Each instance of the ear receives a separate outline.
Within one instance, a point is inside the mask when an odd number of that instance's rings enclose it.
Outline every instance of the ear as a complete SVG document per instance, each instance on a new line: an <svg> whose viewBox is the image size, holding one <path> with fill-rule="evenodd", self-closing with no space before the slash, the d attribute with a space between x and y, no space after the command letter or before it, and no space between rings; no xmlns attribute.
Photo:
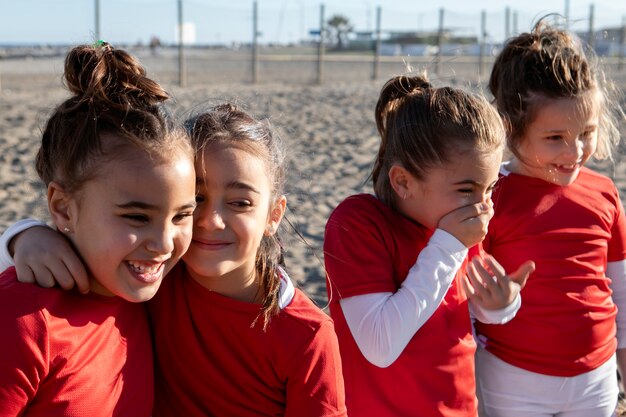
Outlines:
<svg viewBox="0 0 626 417"><path fill-rule="evenodd" d="M390 169L388 174L391 185L400 200L405 200L411 197L412 185L414 179L412 175L403 167L399 165L393 165Z"/></svg>
<svg viewBox="0 0 626 417"><path fill-rule="evenodd" d="M48 184L47 192L48 206L52 219L58 230L63 231L74 230L73 222L72 209L71 207L73 199L66 193L64 187L60 184L54 181L53 181Z"/></svg>
<svg viewBox="0 0 626 417"><path fill-rule="evenodd" d="M275 234L282 219L284 215L286 208L286 198L283 194L275 201L270 210L268 220L264 234L264 236L271 236Z"/></svg>

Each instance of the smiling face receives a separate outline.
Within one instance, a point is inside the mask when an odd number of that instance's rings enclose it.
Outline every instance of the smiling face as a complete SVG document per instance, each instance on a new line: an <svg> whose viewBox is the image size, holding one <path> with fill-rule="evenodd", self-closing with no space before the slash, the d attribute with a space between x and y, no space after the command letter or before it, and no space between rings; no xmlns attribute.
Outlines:
<svg viewBox="0 0 626 417"><path fill-rule="evenodd" d="M169 161L163 162L140 151L134 151L122 159L118 158L102 164L95 178L86 182L75 197L69 197L67 204L67 223L56 222L61 231L66 227L71 230L67 235L77 249L90 272L92 291L105 295L116 295L132 302L146 301L152 297L159 287L162 279L180 258L187 248L191 239L193 210L195 206L195 175L191 155L183 152L168 156Z"/></svg>
<svg viewBox="0 0 626 417"><path fill-rule="evenodd" d="M281 218L272 218L271 214L275 205L266 165L263 159L245 150L231 146L215 144L204 149L200 160L196 163L197 181L197 208L194 214L193 240L184 259L191 276L203 286L226 295L234 293L244 286L255 285L256 280L255 257L263 236L274 231Z"/></svg>
<svg viewBox="0 0 626 417"><path fill-rule="evenodd" d="M544 99L537 109L535 118L528 126L517 149L519 156L512 160L510 166L511 172L536 178L561 186L570 184L576 180L581 168L596 151L598 140L599 106L596 100L585 98L578 98ZM585 102L592 105L585 106Z"/></svg>
<svg viewBox="0 0 626 417"><path fill-rule="evenodd" d="M441 165L427 170L425 178L418 180L414 178L410 180L406 200L401 201L401 211L407 216L430 229L435 229L443 216L459 208L483 202L491 205L491 194L498 178L499 167L502 155L500 147L489 152L480 152L473 150L468 150L464 152L453 152L450 156L448 162Z"/></svg>

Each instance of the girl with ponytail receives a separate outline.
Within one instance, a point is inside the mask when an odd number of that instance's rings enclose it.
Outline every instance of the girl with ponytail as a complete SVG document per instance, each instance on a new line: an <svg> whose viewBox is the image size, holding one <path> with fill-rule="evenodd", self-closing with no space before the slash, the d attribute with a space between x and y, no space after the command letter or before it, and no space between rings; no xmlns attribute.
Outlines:
<svg viewBox="0 0 626 417"><path fill-rule="evenodd" d="M497 180L505 136L500 116L485 99L449 87L435 88L422 76L396 76L383 85L376 107L375 117L381 142L371 175L375 195L359 194L347 198L333 212L327 222L324 245L331 313L339 340L346 390L346 404L350 417L383 416L477 416L473 358L475 347L471 329L470 310L477 319L491 323L510 321L520 305L519 291L534 265L529 261L509 277L495 260L487 256L467 261L469 249L479 244L487 232L487 224L493 213L490 197Z"/></svg>

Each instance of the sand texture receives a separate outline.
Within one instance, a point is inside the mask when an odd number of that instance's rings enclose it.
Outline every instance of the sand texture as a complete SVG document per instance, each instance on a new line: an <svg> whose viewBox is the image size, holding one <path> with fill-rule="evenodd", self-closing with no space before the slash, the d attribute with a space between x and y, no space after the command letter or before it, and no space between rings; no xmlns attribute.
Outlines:
<svg viewBox="0 0 626 417"><path fill-rule="evenodd" d="M344 198L357 192L370 192L369 174L379 141L374 122L374 108L380 88L389 76L405 72L405 59L397 58L382 63L378 79L372 80L372 58L345 60L324 64L324 81L321 85L316 82L316 62L309 60L277 60L260 62L258 84L250 83L250 62L243 57L238 60L215 52L211 55L189 57L187 87L178 87L177 62L172 56L160 57L144 52L138 54L151 76L163 84L173 97L170 107L182 118L191 110L226 101L234 101L256 116L269 117L286 144L289 153L287 221L283 222L281 233L285 242L287 267L294 281L323 308L326 303L322 248L325 222L333 208ZM0 59L0 231L16 220L26 217L34 217L47 220L44 191L32 167L44 122L51 109L68 95L61 83L62 57ZM467 64L460 58L447 58L437 78L431 61L413 63L418 67L428 66L434 85L452 84L474 90L484 88L475 63ZM626 196L626 167L622 153L615 155L616 164L599 164L599 170L614 178L622 194ZM610 69L609 74L623 91L626 78L626 70Z"/></svg>

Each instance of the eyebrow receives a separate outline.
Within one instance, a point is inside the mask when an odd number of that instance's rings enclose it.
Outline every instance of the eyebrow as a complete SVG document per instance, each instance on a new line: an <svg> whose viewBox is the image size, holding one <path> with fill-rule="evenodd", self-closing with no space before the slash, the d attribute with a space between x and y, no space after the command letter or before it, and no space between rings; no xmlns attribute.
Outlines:
<svg viewBox="0 0 626 417"><path fill-rule="evenodd" d="M261 194L259 193L261 192L251 185L244 182L238 181L232 181L227 184L227 188L236 189L247 190L255 193L257 194Z"/></svg>
<svg viewBox="0 0 626 417"><path fill-rule="evenodd" d="M226 188L231 189L236 189L245 190L253 192L257 194L261 194L261 193L258 189L247 183L240 181L235 180L226 184ZM204 179L200 177L196 177L196 185L203 184L204 184Z"/></svg>
<svg viewBox="0 0 626 417"><path fill-rule="evenodd" d="M473 180L468 179L466 180L462 180L455 183L452 185L466 185L481 186L482 184L478 182ZM496 180L491 183L488 185L492 185L496 183L498 181Z"/></svg>
<svg viewBox="0 0 626 417"><path fill-rule="evenodd" d="M158 210L158 206L144 202L140 201L130 201L123 204L117 204L116 206L121 209L130 209L151 210ZM196 206L196 202L190 202L174 209L177 211L195 208Z"/></svg>

